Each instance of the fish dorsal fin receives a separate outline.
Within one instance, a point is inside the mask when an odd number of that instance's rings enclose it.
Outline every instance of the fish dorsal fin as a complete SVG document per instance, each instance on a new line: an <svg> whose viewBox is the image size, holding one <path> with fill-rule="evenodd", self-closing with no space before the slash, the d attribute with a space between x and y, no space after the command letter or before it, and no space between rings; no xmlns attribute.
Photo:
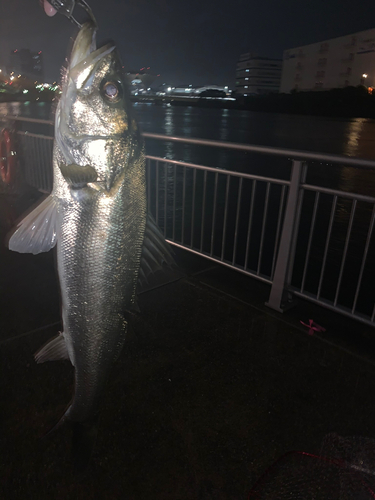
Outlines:
<svg viewBox="0 0 375 500"><path fill-rule="evenodd" d="M9 249L21 253L29 253L36 254L48 251L55 246L57 233L57 210L55 198L51 194L24 218L18 225L16 229L10 237L8 245Z"/></svg>
<svg viewBox="0 0 375 500"><path fill-rule="evenodd" d="M162 233L161 232L151 214L148 214L146 224L144 240L142 249L141 260L138 282L140 286L147 284L149 276L163 269L165 265L170 267L176 264L172 256L172 252Z"/></svg>
<svg viewBox="0 0 375 500"><path fill-rule="evenodd" d="M89 165L81 166L74 164L67 165L61 164L60 169L62 175L67 183L72 187L77 189L86 186L87 183L95 182L97 179L97 173L95 169Z"/></svg>
<svg viewBox="0 0 375 500"><path fill-rule="evenodd" d="M68 348L64 336L64 334L60 332L59 334L51 339L45 344L36 352L34 356L35 360L38 364L48 361L70 359Z"/></svg>

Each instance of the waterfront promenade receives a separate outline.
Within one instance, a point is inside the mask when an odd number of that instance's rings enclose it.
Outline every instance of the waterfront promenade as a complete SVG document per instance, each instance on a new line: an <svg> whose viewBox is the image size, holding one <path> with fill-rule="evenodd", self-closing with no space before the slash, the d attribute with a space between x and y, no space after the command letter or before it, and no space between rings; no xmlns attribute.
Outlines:
<svg viewBox="0 0 375 500"><path fill-rule="evenodd" d="M139 296L141 314L134 317L123 353L114 367L104 402L97 444L91 465L83 478L73 479L69 461L70 429L63 429L44 441L39 439L61 416L70 400L73 382L73 370L67 361L35 364L32 354L60 329L59 293L53 253L32 256L9 252L2 243L0 252L1 292L0 315L0 429L0 498L113 499L123 498L136 500L245 499L255 481L274 460L291 449L319 453L323 439L330 433L375 439L375 333L373 328L301 301L298 307L281 315L263 306L269 295L269 286L182 250L176 250L176 259L181 271L171 274L163 286L146 291ZM26 190L16 196L0 195L1 241L15 218L37 198L36 191ZM310 318L327 330L310 335L300 320L307 323Z"/></svg>

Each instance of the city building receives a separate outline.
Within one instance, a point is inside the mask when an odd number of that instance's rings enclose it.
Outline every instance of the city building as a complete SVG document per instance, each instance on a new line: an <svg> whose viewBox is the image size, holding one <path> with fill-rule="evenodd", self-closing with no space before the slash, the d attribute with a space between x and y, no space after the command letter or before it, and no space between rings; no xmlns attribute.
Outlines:
<svg viewBox="0 0 375 500"><path fill-rule="evenodd" d="M129 83L131 93L136 95L140 92L144 92L150 89L151 85L160 75L156 75L151 72L149 67L147 68L143 68L138 71L132 70L126 73L127 82Z"/></svg>
<svg viewBox="0 0 375 500"><path fill-rule="evenodd" d="M285 50L283 54L283 65L280 92L288 93L294 90L308 91L315 90L328 90L334 88L342 88L348 86L364 85L371 88L375 86L375 29L371 29L352 34L312 44Z"/></svg>
<svg viewBox="0 0 375 500"><path fill-rule="evenodd" d="M43 81L44 73L42 51L37 52L33 52L28 49L16 49L10 52L7 70L10 75L13 72L38 81Z"/></svg>
<svg viewBox="0 0 375 500"><path fill-rule="evenodd" d="M245 95L266 94L268 93L279 92L282 66L282 61L278 59L273 59L254 56L249 52L241 55L236 68L236 92Z"/></svg>
<svg viewBox="0 0 375 500"><path fill-rule="evenodd" d="M202 95L203 96L211 91L213 98L216 94L219 97L221 93L223 97L230 97L232 92L228 86L222 86L214 84L210 85L200 86L194 86L191 84L173 86L170 84L164 83L155 89L155 93L158 95L188 97L198 98Z"/></svg>

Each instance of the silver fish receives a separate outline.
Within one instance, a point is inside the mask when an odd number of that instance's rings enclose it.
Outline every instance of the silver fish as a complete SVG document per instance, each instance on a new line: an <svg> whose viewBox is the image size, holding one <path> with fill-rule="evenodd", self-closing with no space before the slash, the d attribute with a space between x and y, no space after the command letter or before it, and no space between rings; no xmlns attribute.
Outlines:
<svg viewBox="0 0 375 500"><path fill-rule="evenodd" d="M90 21L80 29L74 44L55 118L55 138L53 158L54 184L52 193L22 221L9 240L9 249L21 252L37 253L50 250L57 242L57 259L62 301L63 331L35 354L36 362L59 359L70 359L75 368L75 388L73 400L62 419L84 426L98 417L101 397L112 365L122 349L127 329L126 311L134 307L138 280L161 268L163 261L170 264L173 260L164 238L147 212L144 146L137 123L133 118L121 62L114 46L108 45L96 50L96 25Z"/></svg>

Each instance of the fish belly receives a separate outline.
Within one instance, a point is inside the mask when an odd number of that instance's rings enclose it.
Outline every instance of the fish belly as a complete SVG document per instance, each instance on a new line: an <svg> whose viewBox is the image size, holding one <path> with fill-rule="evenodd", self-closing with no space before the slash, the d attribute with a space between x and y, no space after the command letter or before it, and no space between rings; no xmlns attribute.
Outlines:
<svg viewBox="0 0 375 500"><path fill-rule="evenodd" d="M98 195L81 203L70 200L62 203L61 218L61 231L58 243L58 266L62 299L62 309L64 332L75 369L75 392L73 401L67 415L73 421L84 421L95 415L111 366L121 350L124 342L127 326L124 316L125 310L130 308L134 301L146 221L146 203L145 190L131 194L125 183L113 198Z"/></svg>

